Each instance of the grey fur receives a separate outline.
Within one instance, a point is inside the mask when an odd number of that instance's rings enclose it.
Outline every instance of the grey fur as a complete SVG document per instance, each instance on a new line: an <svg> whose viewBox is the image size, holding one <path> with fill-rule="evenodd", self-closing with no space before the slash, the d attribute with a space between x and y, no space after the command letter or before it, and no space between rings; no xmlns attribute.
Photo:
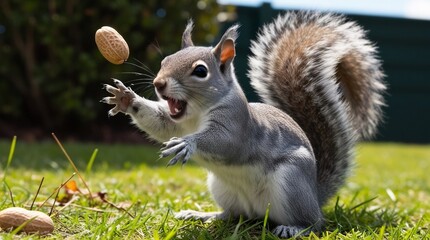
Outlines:
<svg viewBox="0 0 430 240"><path fill-rule="evenodd" d="M191 39L192 23L188 24L183 36L181 50L165 58L155 79L159 101L152 101L142 98L126 87L118 80L114 81L115 86L106 86L106 90L114 96L104 98L103 102L116 105L109 113L113 115L120 112L130 115L134 123L152 138L164 143L160 157L174 155L168 164L186 163L190 157L208 170L208 186L215 200L223 209L223 213L202 213L190 210L179 212L176 217L207 220L215 218L224 219L241 215L251 218L263 218L270 203L269 219L280 225L273 230L282 237L289 237L320 229L323 224L322 205L343 183L352 162L352 149L359 136L372 133L380 117L380 107L383 101L380 94L384 89L378 62L374 56L375 49L363 38L362 30L354 24L346 23L343 18L327 14L294 14L288 13L261 30L258 41L252 44L253 55L250 60L252 84L269 105L262 103L248 103L234 73L233 60L236 52L231 47L237 37L237 26L229 28L215 47L194 47ZM350 60L347 52L345 60L366 61L363 68L353 69L352 73L366 76L364 87L356 91L372 99L364 104L354 95L356 90L347 88L355 83L336 82L336 59L329 59L326 51L332 43L336 51L343 52L345 43L365 47L363 51L357 48L351 56L360 58ZM282 53L295 50L278 47L292 39L287 34L303 35L297 27L308 23L312 24L329 37L309 35L312 45L297 56L305 56L290 63L291 57ZM346 41L342 36L355 33L360 37L353 43ZM345 90L350 96L341 96L341 90ZM371 107L361 114L362 106ZM356 102L348 104L348 97ZM193 73L199 66L200 74ZM207 69L207 74L201 74L202 69ZM346 63L340 67L351 66ZM339 52L328 52L335 55ZM178 112L181 117L176 118Z"/></svg>

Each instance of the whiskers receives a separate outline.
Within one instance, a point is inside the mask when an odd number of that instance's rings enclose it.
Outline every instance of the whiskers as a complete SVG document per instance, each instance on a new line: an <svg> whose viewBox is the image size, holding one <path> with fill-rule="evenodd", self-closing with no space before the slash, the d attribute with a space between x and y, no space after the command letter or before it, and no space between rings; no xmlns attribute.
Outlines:
<svg viewBox="0 0 430 240"><path fill-rule="evenodd" d="M155 48L155 49L159 55L163 58L164 58L164 54L156 38L155 40L155 44L153 43L152 42L151 47Z"/></svg>
<svg viewBox="0 0 430 240"><path fill-rule="evenodd" d="M124 62L127 64L138 69L137 71L133 71L121 72L121 74L129 75L131 78L123 81L125 84L131 88L136 92L141 95L147 98L152 98L155 94L152 82L156 74L146 65L137 59L133 58L134 62L130 61Z"/></svg>
<svg viewBox="0 0 430 240"><path fill-rule="evenodd" d="M138 63L134 63L129 61L125 62L127 64L138 68L139 69L143 70L143 71L148 73L151 76L155 76L155 73L146 65L142 62L135 58L132 59ZM143 73L138 73L141 74Z"/></svg>

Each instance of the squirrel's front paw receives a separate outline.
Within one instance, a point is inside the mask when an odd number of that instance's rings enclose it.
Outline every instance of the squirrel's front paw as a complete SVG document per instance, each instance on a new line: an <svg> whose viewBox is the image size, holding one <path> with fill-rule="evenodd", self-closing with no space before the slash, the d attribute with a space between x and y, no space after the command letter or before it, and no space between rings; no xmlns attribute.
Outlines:
<svg viewBox="0 0 430 240"><path fill-rule="evenodd" d="M184 164L189 160L191 156L194 152L196 147L194 142L191 141L183 138L179 138L173 137L175 138L171 138L168 142L163 143L163 147L161 148L161 152L160 156L161 158L166 157L173 154L175 155L168 163L167 165L170 166L176 164L180 159L183 165Z"/></svg>
<svg viewBox="0 0 430 240"><path fill-rule="evenodd" d="M127 113L129 108L131 105L133 101L137 96L137 94L131 89L126 87L120 80L114 79L113 80L116 87L107 84L103 85L107 92L108 92L114 95L111 97L107 97L103 98L101 102L113 105L116 105L110 110L109 111L109 115L112 116L116 115L119 112Z"/></svg>

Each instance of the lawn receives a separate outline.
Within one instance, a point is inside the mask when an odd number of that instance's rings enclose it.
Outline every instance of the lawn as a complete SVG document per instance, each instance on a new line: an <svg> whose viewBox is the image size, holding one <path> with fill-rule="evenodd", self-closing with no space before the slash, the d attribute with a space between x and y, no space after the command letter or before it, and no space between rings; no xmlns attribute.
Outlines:
<svg viewBox="0 0 430 240"><path fill-rule="evenodd" d="M106 193L103 198L90 199L85 194L75 194L72 201L63 206L55 206L52 217L56 226L54 232L44 238L51 239L65 238L72 239L245 239L277 239L264 226L263 220L234 219L227 222L215 221L211 223L176 220L173 216L173 212L183 209L192 209L206 211L218 210L205 186L205 170L192 163L182 166L166 167L167 159L158 159L157 147L141 145L105 145L97 143L65 143L64 146L92 193ZM358 146L357 166L345 187L338 194L324 209L327 220L326 228L323 232L310 235L307 239L430 239L430 146L381 143L363 143ZM0 141L0 177L2 192L0 196L0 210L12 206L8 185L12 193L15 206L30 208L39 186L40 180L44 178L43 184L35 201L36 208L46 213L50 212L54 197L50 198L42 208L37 207L43 202L65 181L72 176L74 169L55 142L25 143L18 140L10 163L8 163L11 141ZM86 190L85 185L76 174L73 178L82 191ZM0 239L14 238L13 233L0 233ZM19 238L31 238L38 237L18 233ZM65 195L63 188L60 192L60 197Z"/></svg>

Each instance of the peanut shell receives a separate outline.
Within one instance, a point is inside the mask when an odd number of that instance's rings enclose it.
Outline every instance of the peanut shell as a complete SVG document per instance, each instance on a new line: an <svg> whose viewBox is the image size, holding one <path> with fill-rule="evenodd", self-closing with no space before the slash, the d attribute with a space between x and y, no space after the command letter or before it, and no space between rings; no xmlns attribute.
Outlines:
<svg viewBox="0 0 430 240"><path fill-rule="evenodd" d="M14 229L18 227L28 221L22 229L23 232L31 234L34 233L38 233L44 235L51 233L54 229L54 224L51 218L46 214L42 212L38 211L31 211L23 208L17 207L11 207L0 211L0 228L3 230L7 230Z"/></svg>
<svg viewBox="0 0 430 240"><path fill-rule="evenodd" d="M124 39L114 28L108 26L104 26L97 30L95 34L95 41L98 48L102 55L110 62L114 64L122 64L128 59L129 55L129 48L127 43Z"/></svg>

